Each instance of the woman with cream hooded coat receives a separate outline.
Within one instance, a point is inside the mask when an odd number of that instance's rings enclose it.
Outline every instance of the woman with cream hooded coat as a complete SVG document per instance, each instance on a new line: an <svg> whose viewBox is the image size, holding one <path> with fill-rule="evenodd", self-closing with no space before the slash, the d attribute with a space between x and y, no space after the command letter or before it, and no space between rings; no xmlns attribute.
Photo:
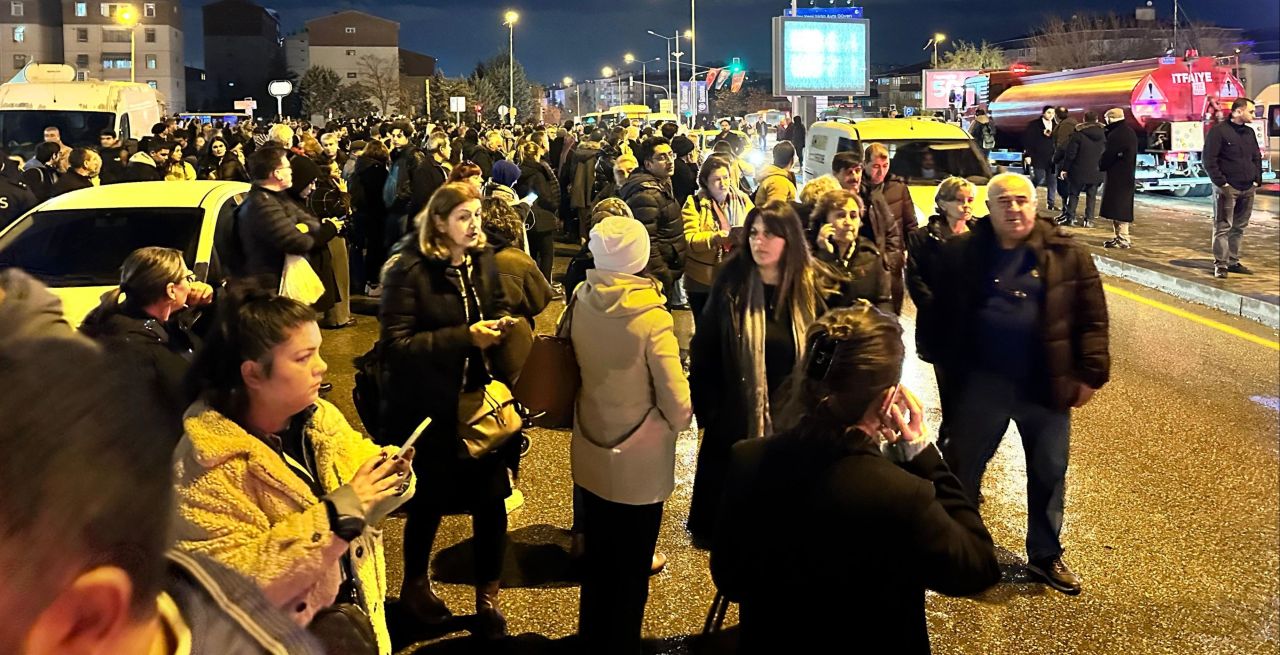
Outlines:
<svg viewBox="0 0 1280 655"><path fill-rule="evenodd" d="M576 291L565 319L581 371L582 383L577 401L571 451L574 481L582 492L585 572L581 590L579 629L589 652L638 653L651 565L661 520L663 504L674 488L675 443L678 433L690 424L692 410L688 383L682 369L672 316L664 308L666 301L653 279L639 275L649 260L649 237L644 225L633 219L613 215L602 220L591 232L589 245L596 264Z"/></svg>

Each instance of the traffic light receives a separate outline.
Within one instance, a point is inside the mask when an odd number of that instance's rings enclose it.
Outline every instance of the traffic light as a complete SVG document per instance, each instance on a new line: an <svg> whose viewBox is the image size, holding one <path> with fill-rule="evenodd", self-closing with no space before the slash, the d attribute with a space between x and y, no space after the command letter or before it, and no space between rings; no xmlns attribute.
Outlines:
<svg viewBox="0 0 1280 655"><path fill-rule="evenodd" d="M733 57L730 64L729 69L731 73L735 74L741 72L743 69L740 57Z"/></svg>

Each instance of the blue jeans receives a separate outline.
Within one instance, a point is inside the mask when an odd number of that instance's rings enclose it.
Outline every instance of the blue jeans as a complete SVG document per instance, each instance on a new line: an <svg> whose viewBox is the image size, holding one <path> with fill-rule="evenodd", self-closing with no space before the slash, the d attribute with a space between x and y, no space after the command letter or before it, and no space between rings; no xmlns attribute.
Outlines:
<svg viewBox="0 0 1280 655"><path fill-rule="evenodd" d="M1055 168L1051 163L1049 169L1034 166L1030 172L1031 179L1034 187L1045 186L1047 190L1047 206L1053 206L1057 195L1057 186L1054 174Z"/></svg>
<svg viewBox="0 0 1280 655"><path fill-rule="evenodd" d="M958 396L949 408L953 415L944 416L944 427L939 431L947 437L940 447L946 460L975 504L983 475L989 461L994 455L1011 420L1015 423L1021 436L1026 457L1028 506L1027 555L1032 562L1057 558L1063 551L1059 538L1063 522L1065 479L1068 462L1070 424L1070 411L1056 411L1026 396L1024 384L991 373L973 372L963 382Z"/></svg>

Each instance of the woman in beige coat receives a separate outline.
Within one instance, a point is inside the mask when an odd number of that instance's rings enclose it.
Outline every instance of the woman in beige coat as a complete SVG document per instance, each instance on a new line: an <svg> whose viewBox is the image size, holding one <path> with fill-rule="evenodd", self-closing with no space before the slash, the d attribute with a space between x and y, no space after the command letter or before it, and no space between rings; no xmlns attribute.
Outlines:
<svg viewBox="0 0 1280 655"><path fill-rule="evenodd" d="M185 433L175 451L175 480L178 498L178 547L209 556L257 582L270 600L301 624L308 625L319 611L335 603L344 579L342 556L348 553L360 599L376 633L380 654L392 652L385 619L386 572L379 522L413 494L412 450L381 449L352 428L337 408L317 396L327 366L319 356L320 334L313 309L286 298L262 295L244 300L232 297L223 315L225 321L192 369L201 393L184 418Z"/></svg>
<svg viewBox="0 0 1280 655"><path fill-rule="evenodd" d="M587 652L626 655L638 653L650 571L665 501L673 490L676 436L690 424L692 412L688 382L682 370L672 316L664 308L666 301L653 280L638 274L649 260L650 242L645 226L633 219L611 215L592 228L589 244L596 266L577 289L566 319L583 380L577 401L571 449L573 477L583 499L584 569L580 600L579 627Z"/></svg>

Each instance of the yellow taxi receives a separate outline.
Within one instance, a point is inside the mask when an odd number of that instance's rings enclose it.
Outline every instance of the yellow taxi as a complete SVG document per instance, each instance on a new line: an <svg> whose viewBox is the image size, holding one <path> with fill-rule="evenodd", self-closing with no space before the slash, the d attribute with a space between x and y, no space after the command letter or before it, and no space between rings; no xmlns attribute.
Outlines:
<svg viewBox="0 0 1280 655"><path fill-rule="evenodd" d="M217 250L225 250L230 235L234 211L250 190L250 184L225 181L167 181L113 184L79 190L50 199L25 214L0 233L0 268L19 267L44 283L62 301L64 317L75 326L97 305L102 294L119 284L121 264L132 251L147 246L169 247L183 251L187 265L201 282L220 279Z"/></svg>
<svg viewBox="0 0 1280 655"><path fill-rule="evenodd" d="M982 152L966 131L956 125L928 118L888 118L848 119L843 118L816 122L809 128L801 167L803 179L808 180L832 172L831 164L836 153L846 151L863 152L870 143L881 143L889 150L891 175L905 178L916 210L917 222L922 225L936 212L934 197L941 181L950 176L963 177L974 183L977 189L974 205L975 216L986 215L986 185L994 174Z"/></svg>

